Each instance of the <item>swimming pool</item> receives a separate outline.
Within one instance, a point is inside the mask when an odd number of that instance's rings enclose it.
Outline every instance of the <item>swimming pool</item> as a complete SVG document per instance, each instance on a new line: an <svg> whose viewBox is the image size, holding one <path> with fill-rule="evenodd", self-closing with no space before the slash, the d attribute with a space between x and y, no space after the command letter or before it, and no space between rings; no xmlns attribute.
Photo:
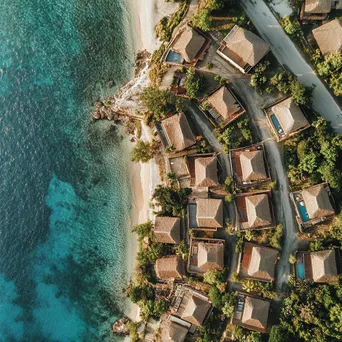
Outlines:
<svg viewBox="0 0 342 342"><path fill-rule="evenodd" d="M166 62L181 63L182 63L183 59L181 55L171 50L170 50L166 58Z"/></svg>
<svg viewBox="0 0 342 342"><path fill-rule="evenodd" d="M297 205L298 210L300 214L301 220L304 222L306 222L310 220L307 210L303 202L298 202Z"/></svg>
<svg viewBox="0 0 342 342"><path fill-rule="evenodd" d="M272 114L270 117L275 128L276 128L276 129L278 133L281 128L281 126L275 114Z"/></svg>
<svg viewBox="0 0 342 342"><path fill-rule="evenodd" d="M297 264L297 277L301 279L304 279L305 277L305 267L303 263L299 263L301 264Z"/></svg>

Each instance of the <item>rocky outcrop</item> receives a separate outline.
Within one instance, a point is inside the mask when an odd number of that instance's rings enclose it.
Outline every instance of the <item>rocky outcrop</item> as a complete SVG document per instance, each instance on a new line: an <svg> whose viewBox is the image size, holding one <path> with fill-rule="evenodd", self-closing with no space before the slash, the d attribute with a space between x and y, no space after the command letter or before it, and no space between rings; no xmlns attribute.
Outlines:
<svg viewBox="0 0 342 342"><path fill-rule="evenodd" d="M93 120L107 119L108 120L121 120L121 116L128 116L142 119L135 114L143 109L140 102L139 96L141 92L148 83L148 65L151 55L148 51L144 50L142 51L138 51L135 64L135 78L121 87L117 94L111 98L107 98L107 100L102 102L97 102L95 105L95 110L92 115Z"/></svg>
<svg viewBox="0 0 342 342"><path fill-rule="evenodd" d="M126 317L123 317L112 324L112 331L115 335L116 334L124 336L128 336L130 332L129 331L126 326L127 323L130 322L130 319Z"/></svg>

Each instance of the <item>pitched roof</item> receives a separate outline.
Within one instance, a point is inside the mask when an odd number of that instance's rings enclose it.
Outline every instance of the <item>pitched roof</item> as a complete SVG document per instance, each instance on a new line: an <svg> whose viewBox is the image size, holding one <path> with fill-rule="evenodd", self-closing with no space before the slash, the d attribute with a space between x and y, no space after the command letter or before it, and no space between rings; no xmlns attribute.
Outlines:
<svg viewBox="0 0 342 342"><path fill-rule="evenodd" d="M245 196L248 223L249 227L259 227L266 226L272 224L272 219L270 210L270 206L267 194L260 194L258 195Z"/></svg>
<svg viewBox="0 0 342 342"><path fill-rule="evenodd" d="M206 271L217 269L224 269L224 243L210 243L200 242L198 245L198 266L201 270Z"/></svg>
<svg viewBox="0 0 342 342"><path fill-rule="evenodd" d="M161 334L162 342L183 342L185 339L188 332L188 330L186 327L179 324L173 321L169 320L162 324L161 330Z"/></svg>
<svg viewBox="0 0 342 342"><path fill-rule="evenodd" d="M252 246L252 252L250 262L247 271L248 275L252 277L263 279L267 281L274 281L275 267L279 253L276 249L259 246Z"/></svg>
<svg viewBox="0 0 342 342"><path fill-rule="evenodd" d="M338 280L338 273L337 269L336 262L335 250L324 250L322 251L318 251L310 253L313 280L316 282L330 282Z"/></svg>
<svg viewBox="0 0 342 342"><path fill-rule="evenodd" d="M325 188L324 184L320 184L302 191L302 196L305 203L305 206L310 219L327 216L331 215L335 213L333 208L327 191Z"/></svg>
<svg viewBox="0 0 342 342"><path fill-rule="evenodd" d="M174 244L179 244L180 242L180 218L172 217L156 217L154 225L154 234L157 242L163 243Z"/></svg>
<svg viewBox="0 0 342 342"><path fill-rule="evenodd" d="M243 61L247 63L253 67L264 57L269 50L269 47L267 43L259 37L253 33L245 29L239 27L229 35L225 39L227 47L236 54L241 57Z"/></svg>
<svg viewBox="0 0 342 342"><path fill-rule="evenodd" d="M228 89L224 86L223 86L217 90L207 98L205 102L212 106L218 114L222 116L224 120L229 120L233 115L237 113L242 109L239 103Z"/></svg>
<svg viewBox="0 0 342 342"><path fill-rule="evenodd" d="M183 31L178 39L172 48L174 51L180 53L186 62L190 63L196 56L202 47L205 42L205 38L194 30L192 27L187 26L185 30Z"/></svg>
<svg viewBox="0 0 342 342"><path fill-rule="evenodd" d="M203 325L202 324L210 308L210 303L207 301L199 297L192 293L181 316L181 318L197 326Z"/></svg>
<svg viewBox="0 0 342 342"><path fill-rule="evenodd" d="M196 143L195 137L193 134L186 117L184 113L179 113L181 114L176 114L162 121L162 125L164 132L169 144L174 146L176 150L180 151L189 147Z"/></svg>
<svg viewBox="0 0 342 342"><path fill-rule="evenodd" d="M264 330L268 328L267 327L270 306L270 302L268 301L252 297L246 296L245 299L242 317L241 319L242 323L248 325L251 329L255 328Z"/></svg>
<svg viewBox="0 0 342 342"><path fill-rule="evenodd" d="M221 199L214 199L211 198L207 199L197 199L196 202L197 203L196 216L197 224L199 227L218 228L223 226L223 205Z"/></svg>
<svg viewBox="0 0 342 342"><path fill-rule="evenodd" d="M256 151L245 151L240 154L240 161L242 172L242 181L255 181L262 180L268 178L266 173L264 160L263 151L258 150Z"/></svg>
<svg viewBox="0 0 342 342"><path fill-rule="evenodd" d="M155 269L157 277L158 278L163 280L167 280L175 278L176 279L182 279L185 273L184 268L184 263L182 259L176 255L172 255L174 256L165 257L157 259Z"/></svg>
<svg viewBox="0 0 342 342"><path fill-rule="evenodd" d="M195 170L196 186L199 187L205 187L214 186L218 185L217 168L217 157L215 156L211 156L213 157L209 157L197 158L195 160Z"/></svg>
<svg viewBox="0 0 342 342"><path fill-rule="evenodd" d="M324 56L338 52L342 52L342 25L340 20L335 19L317 28L312 31L314 37L321 51Z"/></svg>
<svg viewBox="0 0 342 342"><path fill-rule="evenodd" d="M272 107L272 111L276 116L284 132L288 135L302 128L308 124L308 122L299 106L298 107L292 98L288 98L278 103Z"/></svg>
<svg viewBox="0 0 342 342"><path fill-rule="evenodd" d="M329 13L331 10L331 0L305 0L305 7L304 11L307 13Z"/></svg>

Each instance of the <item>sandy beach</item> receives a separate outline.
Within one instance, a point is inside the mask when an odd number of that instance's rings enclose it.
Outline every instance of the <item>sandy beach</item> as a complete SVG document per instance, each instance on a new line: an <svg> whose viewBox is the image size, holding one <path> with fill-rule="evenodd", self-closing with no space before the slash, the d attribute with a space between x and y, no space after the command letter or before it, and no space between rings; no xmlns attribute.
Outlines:
<svg viewBox="0 0 342 342"><path fill-rule="evenodd" d="M154 35L154 26L163 16L172 14L179 6L175 3L167 3L154 0L129 0L131 5L135 37L136 50L141 50L146 49L152 53L160 44ZM159 170L153 159L148 163L130 163L129 169L130 169L132 192L132 216L131 221L133 226L153 219L152 211L149 206L150 199L156 185L160 183ZM129 232L130 236L127 259L128 261L128 272L133 276L136 263L136 256L138 249L138 244L135 234ZM128 301L127 309L125 311L125 315L134 320L138 320L138 306ZM151 140L149 128L142 123L142 140ZM130 142L129 151L134 147Z"/></svg>

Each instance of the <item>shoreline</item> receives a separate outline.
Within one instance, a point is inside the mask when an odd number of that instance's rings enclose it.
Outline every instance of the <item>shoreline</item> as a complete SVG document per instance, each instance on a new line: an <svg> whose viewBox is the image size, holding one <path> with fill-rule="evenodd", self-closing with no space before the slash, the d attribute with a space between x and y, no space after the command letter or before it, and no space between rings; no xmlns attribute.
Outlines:
<svg viewBox="0 0 342 342"><path fill-rule="evenodd" d="M158 166L153 159L146 163L135 163L129 161L128 165L130 174L132 194L131 227L153 219L153 215L149 205L152 194L156 185L161 183ZM134 32L139 32L135 36L135 51L146 50L152 53L161 43L155 39L154 32L154 27L159 20L164 16L173 13L178 6L178 3L165 3L159 4L157 0L147 0L143 3L139 0L129 0L131 8L132 21L134 28ZM136 265L136 257L138 250L138 242L137 237L133 232L128 232L129 236L127 255L127 271L130 277L133 278ZM134 321L139 320L139 308L127 298L127 304L123 314ZM146 141L152 139L148 128L142 121L142 134L141 139ZM129 140L127 148L129 154L133 147L132 143Z"/></svg>

